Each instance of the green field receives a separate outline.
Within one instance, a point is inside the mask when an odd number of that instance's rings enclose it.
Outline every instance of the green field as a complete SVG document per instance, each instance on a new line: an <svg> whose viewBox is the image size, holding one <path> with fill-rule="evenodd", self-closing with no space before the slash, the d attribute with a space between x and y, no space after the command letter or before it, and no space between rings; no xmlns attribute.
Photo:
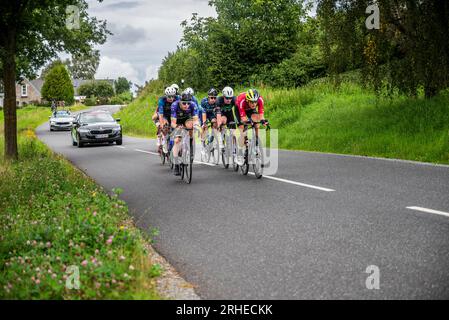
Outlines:
<svg viewBox="0 0 449 320"><path fill-rule="evenodd" d="M326 152L393 158L440 163L449 163L449 91L444 92L428 101L422 97L410 98L397 94L387 97L379 97L369 90L364 89L353 81L345 81L337 90L326 81L316 81L302 88L288 90L265 88L259 89L266 102L266 115L273 127L279 130L279 147L284 149ZM125 134L154 137L155 130L150 118L155 109L156 95L152 94L139 98L120 112ZM151 108L147 107L151 100Z"/></svg>
<svg viewBox="0 0 449 320"><path fill-rule="evenodd" d="M49 110L45 108L27 107L18 111L19 147L19 161L8 163L0 162L0 215L1 219L0 246L0 299L160 299L155 289L155 280L161 271L159 265L153 265L149 258L146 247L149 240L134 226L125 203L118 198L119 190L115 190L115 195L110 196L100 187L61 157L55 155L35 137L33 129L40 124L48 120ZM75 273L69 269L72 265L79 269L80 289L70 289L66 287L66 279ZM0 155L3 159L3 133L0 131L1 150ZM3 111L0 120L3 129Z"/></svg>

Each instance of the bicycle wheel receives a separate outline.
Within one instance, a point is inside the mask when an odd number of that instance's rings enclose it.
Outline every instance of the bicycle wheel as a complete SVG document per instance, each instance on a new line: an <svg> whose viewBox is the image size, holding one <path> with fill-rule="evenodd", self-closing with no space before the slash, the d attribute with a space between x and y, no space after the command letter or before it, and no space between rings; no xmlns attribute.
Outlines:
<svg viewBox="0 0 449 320"><path fill-rule="evenodd" d="M248 147L246 147L244 155L244 164L241 166L240 167L241 172L243 175L247 175L249 170L248 155Z"/></svg>
<svg viewBox="0 0 449 320"><path fill-rule="evenodd" d="M220 153L218 140L218 136L219 135L215 134L212 143L211 155L213 158L213 164L218 165L219 165L220 157Z"/></svg>
<svg viewBox="0 0 449 320"><path fill-rule="evenodd" d="M185 182L189 184L190 184L192 180L193 162L193 154L191 151L193 148L193 139L190 139L189 147L186 150L184 160L186 161L184 165L185 177Z"/></svg>
<svg viewBox="0 0 449 320"><path fill-rule="evenodd" d="M238 171L239 167L237 163L237 141L235 136L232 136L231 149L231 160L233 169L235 172Z"/></svg>
<svg viewBox="0 0 449 320"><path fill-rule="evenodd" d="M162 165L166 164L165 163L166 157L164 152L162 146L159 146L158 153L159 153Z"/></svg>
<svg viewBox="0 0 449 320"><path fill-rule="evenodd" d="M257 137L253 152L253 168L256 178L259 179L262 177L263 173L263 168L264 164L263 159L263 149L260 142L260 139Z"/></svg>
<svg viewBox="0 0 449 320"><path fill-rule="evenodd" d="M227 169L229 168L229 149L230 151L229 142L229 137L225 130L225 132L222 136L223 143L223 147L221 151L222 161L224 168Z"/></svg>

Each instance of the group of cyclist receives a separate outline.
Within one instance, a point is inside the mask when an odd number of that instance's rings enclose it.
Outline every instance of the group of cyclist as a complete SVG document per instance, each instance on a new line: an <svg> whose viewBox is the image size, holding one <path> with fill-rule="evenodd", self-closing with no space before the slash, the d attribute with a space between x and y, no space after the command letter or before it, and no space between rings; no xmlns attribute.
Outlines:
<svg viewBox="0 0 449 320"><path fill-rule="evenodd" d="M174 174L180 176L180 169L177 155L179 150L181 141L180 136L176 131L183 129L192 129L196 126L200 131L201 142L204 146L206 134L210 124L213 136L219 136L218 133L223 126L227 126L231 129L239 128L241 134L238 141L237 164L241 165L243 162L243 151L246 132L244 129L244 125L251 122L256 124L255 127L257 132L260 123L265 124L266 122L264 115L264 100L256 89L251 89L236 96L234 94L234 90L230 87L226 87L222 90L222 94L220 97L217 89L211 88L203 99L199 102L195 96L193 88L187 88L182 93L176 83L165 89L165 95L158 99L158 105L152 119L158 129L158 137L157 144L160 153L162 140L162 136L166 136L170 130L169 129L175 130L173 150Z"/></svg>

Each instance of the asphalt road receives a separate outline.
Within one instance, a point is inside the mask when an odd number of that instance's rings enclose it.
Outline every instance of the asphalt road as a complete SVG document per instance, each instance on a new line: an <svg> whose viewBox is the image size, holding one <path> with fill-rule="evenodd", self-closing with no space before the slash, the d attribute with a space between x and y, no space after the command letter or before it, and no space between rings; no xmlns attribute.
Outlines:
<svg viewBox="0 0 449 320"><path fill-rule="evenodd" d="M37 135L56 152L61 154L107 189L119 187L125 190L121 197L127 202L138 226L145 230L156 226L160 231L155 247L180 273L188 281L195 285L197 293L204 299L449 299L449 167L387 160L314 153L287 151L279 151L279 169L274 177L286 180L261 179L232 172L221 167L195 164L192 184L188 185L170 174L168 167L160 164L154 140L124 137L123 146L96 146L79 149L72 146L69 132L50 132L46 124L38 128ZM367 289L366 279L374 274L365 272L372 265L379 267L379 289Z"/></svg>

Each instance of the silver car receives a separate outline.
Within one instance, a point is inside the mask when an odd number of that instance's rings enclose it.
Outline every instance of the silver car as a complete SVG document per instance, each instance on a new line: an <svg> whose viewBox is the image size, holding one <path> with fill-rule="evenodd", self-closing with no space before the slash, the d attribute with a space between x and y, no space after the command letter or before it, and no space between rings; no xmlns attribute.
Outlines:
<svg viewBox="0 0 449 320"><path fill-rule="evenodd" d="M54 112L49 118L49 121L50 131L59 130L71 130L72 125L74 118L71 114L70 111L64 110Z"/></svg>

